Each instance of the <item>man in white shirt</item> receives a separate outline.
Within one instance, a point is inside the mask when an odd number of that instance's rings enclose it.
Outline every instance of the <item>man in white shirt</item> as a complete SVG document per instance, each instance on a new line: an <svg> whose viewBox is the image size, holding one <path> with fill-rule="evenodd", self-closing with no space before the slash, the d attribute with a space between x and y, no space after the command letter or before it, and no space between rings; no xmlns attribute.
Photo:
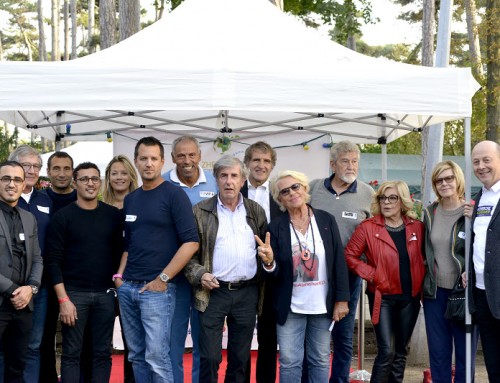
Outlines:
<svg viewBox="0 0 500 383"><path fill-rule="evenodd" d="M500 145L492 141L482 141L475 146L472 152L472 162L475 175L484 185L476 197L472 219L472 243L471 282L470 311L475 314L480 333L486 367L490 382L500 382L500 203Z"/></svg>
<svg viewBox="0 0 500 383"><path fill-rule="evenodd" d="M269 178L277 160L277 153L267 142L259 141L247 147L244 157L244 163L249 172L248 178L241 190L242 195L258 203L264 208L268 224L273 219L282 213L278 205L273 199L270 192L269 183ZM256 366L256 383L272 383L276 382L277 348L276 321L273 306L273 285L274 281L268 279L262 283L261 290L261 294L263 298L262 311L258 318L257 328L258 354ZM250 383L250 375L248 374L246 383Z"/></svg>
<svg viewBox="0 0 500 383"><path fill-rule="evenodd" d="M219 191L217 195L199 203L193 208L200 241L200 248L185 268L186 277L196 287L194 307L199 311L200 329L199 341L200 355L200 382L217 382L219 365L222 359L222 340L225 318L228 331L226 381L243 383L245 379L259 299L258 282L262 267L256 251L255 234L264 240L267 227L266 216L262 206L242 196L240 192L246 178L243 163L235 157L223 156L214 164L214 173Z"/></svg>

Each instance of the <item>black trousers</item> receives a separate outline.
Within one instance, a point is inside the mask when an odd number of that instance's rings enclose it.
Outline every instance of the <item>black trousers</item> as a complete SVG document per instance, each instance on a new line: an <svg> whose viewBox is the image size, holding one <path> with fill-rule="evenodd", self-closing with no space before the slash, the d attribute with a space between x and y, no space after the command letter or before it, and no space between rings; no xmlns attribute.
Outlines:
<svg viewBox="0 0 500 383"><path fill-rule="evenodd" d="M56 368L55 341L57 326L59 315L59 305L56 294L52 288L48 288L48 304L45 324L44 331L40 348L40 383L58 383L58 374Z"/></svg>
<svg viewBox="0 0 500 383"><path fill-rule="evenodd" d="M374 362L371 379L371 383L402 383L403 381L409 342L417 320L420 308L420 303L419 298L415 298L408 300L387 299L382 298L379 323L374 328L377 344L377 355ZM368 294L370 309L370 313L373 314L374 294Z"/></svg>
<svg viewBox="0 0 500 383"><path fill-rule="evenodd" d="M476 317L483 349L484 358L488 376L489 382L500 382L500 320L492 316L488 303L485 290L474 288L473 292L476 309Z"/></svg>
<svg viewBox="0 0 500 383"><path fill-rule="evenodd" d="M21 310L17 310L13 307L8 298L4 298L4 302L0 306L0 338L3 345L4 355L4 377L3 382L8 383L23 383L23 373L25 366L25 357L27 352L32 326L32 313L27 307Z"/></svg>
<svg viewBox="0 0 500 383"><path fill-rule="evenodd" d="M200 325L199 345L200 351L200 383L217 383L219 366L222 360L222 343L224 324L226 323L228 332L227 351L227 368L225 378L225 383L244 383L256 319L258 299L258 285L251 285L235 290L231 290L222 285L218 288L211 290L209 305L206 310L199 315Z"/></svg>

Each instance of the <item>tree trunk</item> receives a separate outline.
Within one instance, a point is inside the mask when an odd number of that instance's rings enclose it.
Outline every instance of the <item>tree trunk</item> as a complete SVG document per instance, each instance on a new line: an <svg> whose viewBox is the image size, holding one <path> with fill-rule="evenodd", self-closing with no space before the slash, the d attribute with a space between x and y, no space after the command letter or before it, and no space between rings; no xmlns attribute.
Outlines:
<svg viewBox="0 0 500 383"><path fill-rule="evenodd" d="M486 12L485 17L487 40L486 38L487 74L487 117L486 138L495 142L500 142L500 85L500 27L500 0L487 0L486 5Z"/></svg>
<svg viewBox="0 0 500 383"><path fill-rule="evenodd" d="M433 65L434 45L435 23L435 0L423 0L423 9L422 32L422 65L432 67Z"/></svg>
<svg viewBox="0 0 500 383"><path fill-rule="evenodd" d="M467 31L468 33L469 49L471 60L471 64L473 73L478 79L482 79L484 76L484 72L482 66L480 50L480 45L478 31L476 21L477 16L475 0L465 0L464 3L466 15Z"/></svg>
<svg viewBox="0 0 500 383"><path fill-rule="evenodd" d="M45 37L43 17L43 13L42 0L38 0L37 3L37 17L38 23L39 45L39 61L48 61L46 46L45 41Z"/></svg>
<svg viewBox="0 0 500 383"><path fill-rule="evenodd" d="M116 15L115 4L114 0L100 0L99 12L100 34L100 46L101 50L109 47L115 44L116 22Z"/></svg>
<svg viewBox="0 0 500 383"><path fill-rule="evenodd" d="M120 40L121 41L131 36L136 33L140 30L140 4L139 0L119 0Z"/></svg>
<svg viewBox="0 0 500 383"><path fill-rule="evenodd" d="M3 36L1 29L0 31L0 61L4 61L3 50L3 42L2 44Z"/></svg>
<svg viewBox="0 0 500 383"><path fill-rule="evenodd" d="M268 0L272 3L282 11L284 11L284 0Z"/></svg>
<svg viewBox="0 0 500 383"><path fill-rule="evenodd" d="M64 28L64 61L68 61L69 60L70 52L70 34L69 29L70 31L69 24L69 7L68 0L64 0L63 5Z"/></svg>
<svg viewBox="0 0 500 383"><path fill-rule="evenodd" d="M95 51L94 33L95 17L95 0L89 0L88 3L88 49L89 53L94 53Z"/></svg>
<svg viewBox="0 0 500 383"><path fill-rule="evenodd" d="M52 34L52 54L51 61L60 61L59 40L59 0L51 0L51 12Z"/></svg>
<svg viewBox="0 0 500 383"><path fill-rule="evenodd" d="M77 17L76 4L76 0L70 0L70 4L71 24L71 38L72 42L71 43L72 47L71 52L71 59L76 59L77 57Z"/></svg>

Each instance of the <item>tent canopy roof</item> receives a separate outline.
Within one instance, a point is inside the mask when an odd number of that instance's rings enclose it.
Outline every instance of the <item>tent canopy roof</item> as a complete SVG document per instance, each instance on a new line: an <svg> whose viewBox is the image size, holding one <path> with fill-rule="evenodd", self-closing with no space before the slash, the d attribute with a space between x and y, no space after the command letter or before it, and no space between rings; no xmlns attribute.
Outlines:
<svg viewBox="0 0 500 383"><path fill-rule="evenodd" d="M358 143L390 142L409 132L427 125L471 116L471 98L479 86L467 68L426 68L367 57L334 43L289 15L282 13L267 0L186 0L170 14L132 37L98 53L68 62L0 62L0 118L19 127L34 129L36 133L51 139L81 140L86 139L105 139L107 131L125 134L131 130L152 134L156 131L168 131L174 135L191 134L202 139L213 140L222 133L245 142L263 137L270 142L285 144L303 142L328 133L334 142L346 136Z"/></svg>

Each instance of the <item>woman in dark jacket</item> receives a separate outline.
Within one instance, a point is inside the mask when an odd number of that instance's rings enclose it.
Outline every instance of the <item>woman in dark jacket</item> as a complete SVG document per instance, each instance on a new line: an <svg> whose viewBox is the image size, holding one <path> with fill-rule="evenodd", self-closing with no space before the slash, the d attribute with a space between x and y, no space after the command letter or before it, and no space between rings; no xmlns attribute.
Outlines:
<svg viewBox="0 0 500 383"><path fill-rule="evenodd" d="M267 244L260 243L259 254L263 260L265 269L276 279L274 301L277 320L277 337L280 350L280 382L297 383L301 380L305 344L307 348L307 359L309 382L323 383L328 381L330 369L330 334L332 322L341 320L348 312L349 289L348 274L342 250L342 244L335 218L325 211L314 209L306 203L310 200L308 180L304 174L292 171L283 171L271 183L271 192L274 198L287 213L272 220L269 226L272 253L268 258L264 248Z"/></svg>
<svg viewBox="0 0 500 383"><path fill-rule="evenodd" d="M357 227L345 249L345 256L349 269L367 281L368 295L372 320L376 336L378 352L373 367L371 381L375 383L396 382L403 382L408 346L419 312L421 289L424 276L424 269L422 249L423 241L423 224L415 218L415 214L412 210L413 205L407 184L401 181L389 181L383 183L375 194L371 208L373 217L365 220ZM367 261L360 259L364 253Z"/></svg>
<svg viewBox="0 0 500 383"><path fill-rule="evenodd" d="M432 173L432 186L438 200L424 210L426 270L423 288L423 303L432 379L434 383L452 383L452 356L455 349L455 383L464 383L466 374L466 343L465 323L449 320L445 318L448 297L457 279L465 271L465 236L464 198L465 186L464 176L460 167L452 161L444 161L437 164ZM474 329L472 338L473 362L477 344L477 333ZM471 374L474 376L474 367Z"/></svg>

